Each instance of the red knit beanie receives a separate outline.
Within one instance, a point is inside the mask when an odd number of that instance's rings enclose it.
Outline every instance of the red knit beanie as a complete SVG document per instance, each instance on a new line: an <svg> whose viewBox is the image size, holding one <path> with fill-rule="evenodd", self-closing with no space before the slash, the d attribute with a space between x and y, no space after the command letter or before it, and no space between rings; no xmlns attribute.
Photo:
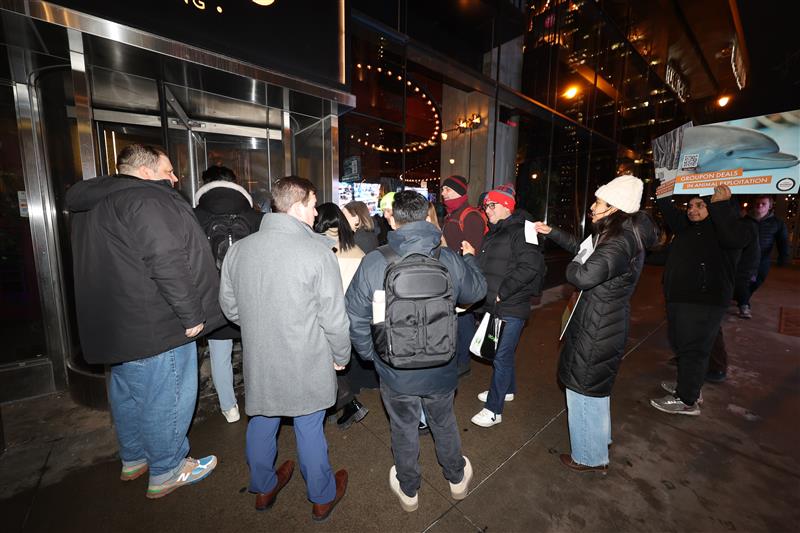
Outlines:
<svg viewBox="0 0 800 533"><path fill-rule="evenodd" d="M495 189L488 192L484 201L484 206L488 203L495 203L503 205L508 209L513 212L515 208L515 197L504 190Z"/></svg>

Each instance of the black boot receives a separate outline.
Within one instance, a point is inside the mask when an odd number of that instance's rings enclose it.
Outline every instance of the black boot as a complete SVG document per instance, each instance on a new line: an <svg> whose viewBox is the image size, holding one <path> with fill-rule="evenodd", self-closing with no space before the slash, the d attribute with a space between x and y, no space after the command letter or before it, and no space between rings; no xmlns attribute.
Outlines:
<svg viewBox="0 0 800 533"><path fill-rule="evenodd" d="M368 409L359 402L356 397L347 404L345 406L342 411L342 416L337 420L337 424L340 429L346 430L354 423L359 422L365 418L368 413Z"/></svg>

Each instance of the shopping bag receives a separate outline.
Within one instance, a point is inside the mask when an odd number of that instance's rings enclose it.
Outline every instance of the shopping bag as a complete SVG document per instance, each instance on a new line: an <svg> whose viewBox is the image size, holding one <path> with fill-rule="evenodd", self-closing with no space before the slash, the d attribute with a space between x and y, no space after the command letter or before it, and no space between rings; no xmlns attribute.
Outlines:
<svg viewBox="0 0 800 533"><path fill-rule="evenodd" d="M485 313L483 318L470 344L470 352L475 355L484 359L491 361L495 358L500 339L505 322L500 318L489 313Z"/></svg>

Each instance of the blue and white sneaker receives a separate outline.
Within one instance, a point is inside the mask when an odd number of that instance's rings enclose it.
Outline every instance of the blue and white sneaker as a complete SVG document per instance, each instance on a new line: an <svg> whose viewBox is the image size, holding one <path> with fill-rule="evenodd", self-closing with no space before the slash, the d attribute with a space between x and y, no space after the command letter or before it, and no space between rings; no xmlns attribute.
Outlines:
<svg viewBox="0 0 800 533"><path fill-rule="evenodd" d="M150 485L147 490L146 498L155 499L160 498L167 495L181 486L196 483L209 475L213 471L217 464L217 459L213 454L198 460L188 457L185 460L183 467L177 475L162 484L156 485Z"/></svg>

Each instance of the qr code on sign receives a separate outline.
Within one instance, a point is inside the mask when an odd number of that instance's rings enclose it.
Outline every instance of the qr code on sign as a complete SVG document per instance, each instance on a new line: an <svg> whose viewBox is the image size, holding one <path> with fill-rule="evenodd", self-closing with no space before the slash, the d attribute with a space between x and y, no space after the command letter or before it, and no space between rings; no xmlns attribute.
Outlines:
<svg viewBox="0 0 800 533"><path fill-rule="evenodd" d="M699 158L699 154L687 154L683 155L680 167L683 170L689 170L694 169L698 166Z"/></svg>
<svg viewBox="0 0 800 533"><path fill-rule="evenodd" d="M657 171L656 174L657 179L659 182L663 182L665 178L665 175L663 171Z"/></svg>

